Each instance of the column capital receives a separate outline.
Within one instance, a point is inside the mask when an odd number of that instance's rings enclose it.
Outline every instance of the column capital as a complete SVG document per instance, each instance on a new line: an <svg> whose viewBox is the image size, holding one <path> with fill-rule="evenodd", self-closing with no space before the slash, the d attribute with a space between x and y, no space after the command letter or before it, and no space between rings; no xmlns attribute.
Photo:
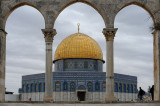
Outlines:
<svg viewBox="0 0 160 106"><path fill-rule="evenodd" d="M110 41L113 40L118 29L119 28L104 28L102 32L104 35L106 39L106 41Z"/></svg>
<svg viewBox="0 0 160 106"><path fill-rule="evenodd" d="M53 42L53 39L54 37L57 33L55 29L42 29L43 35L44 33L45 42Z"/></svg>

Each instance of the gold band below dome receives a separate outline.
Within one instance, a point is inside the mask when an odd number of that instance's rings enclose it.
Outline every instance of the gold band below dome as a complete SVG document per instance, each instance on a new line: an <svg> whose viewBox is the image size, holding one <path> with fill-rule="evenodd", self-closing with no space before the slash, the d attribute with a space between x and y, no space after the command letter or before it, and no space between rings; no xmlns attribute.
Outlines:
<svg viewBox="0 0 160 106"><path fill-rule="evenodd" d="M103 56L102 51L100 47L95 40L90 37L87 35L80 33L76 33L74 34L73 34L63 40L59 45L56 50L54 58L54 61L61 59L74 58L86 58L102 60L103 62Z"/></svg>

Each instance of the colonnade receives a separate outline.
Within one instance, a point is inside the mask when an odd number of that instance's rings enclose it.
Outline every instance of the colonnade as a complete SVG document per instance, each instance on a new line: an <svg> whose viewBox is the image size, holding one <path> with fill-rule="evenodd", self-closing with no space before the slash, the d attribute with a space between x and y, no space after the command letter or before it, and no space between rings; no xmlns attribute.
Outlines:
<svg viewBox="0 0 160 106"><path fill-rule="evenodd" d="M104 28L103 31L103 33L106 39L106 49L107 53L106 58L107 64L106 62L107 67L106 72L106 94L105 101L114 101L116 100L114 96L114 47L114 39L117 29L118 28ZM45 82L45 94L44 101L54 101L53 90L52 68L52 47L53 39L56 34L56 30L54 29L42 29L42 31L44 35L46 47L46 59ZM160 71L159 73L160 67L159 62L160 56L159 58L160 48L160 31L154 31L153 35L154 41L153 45L154 47L154 78L155 92L155 100L159 100L160 98ZM7 33L2 29L0 29L0 101L5 101L5 65L6 61L5 56L6 58L6 35Z"/></svg>

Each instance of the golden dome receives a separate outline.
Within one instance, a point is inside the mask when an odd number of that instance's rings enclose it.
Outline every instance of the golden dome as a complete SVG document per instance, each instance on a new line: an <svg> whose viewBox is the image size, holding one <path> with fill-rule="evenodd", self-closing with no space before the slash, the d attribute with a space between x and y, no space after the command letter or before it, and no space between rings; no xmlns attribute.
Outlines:
<svg viewBox="0 0 160 106"><path fill-rule="evenodd" d="M73 34L63 40L59 45L56 50L54 58L54 61L61 59L74 58L85 58L98 59L103 61L103 55L100 47L95 40L88 36L84 34L80 33L77 33Z"/></svg>

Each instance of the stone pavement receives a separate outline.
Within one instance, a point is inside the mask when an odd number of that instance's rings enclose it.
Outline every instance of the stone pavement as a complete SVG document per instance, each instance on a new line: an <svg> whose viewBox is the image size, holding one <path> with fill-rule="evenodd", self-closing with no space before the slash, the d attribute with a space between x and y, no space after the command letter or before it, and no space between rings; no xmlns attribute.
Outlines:
<svg viewBox="0 0 160 106"><path fill-rule="evenodd" d="M160 102L137 102L139 103L135 102L113 102L115 103L109 102L106 103L98 102L91 103L87 102L75 102L77 103L73 102L60 102L52 103L46 102L48 103L44 102L29 102L31 103L23 102L8 102L4 103L0 103L0 106L160 106Z"/></svg>

